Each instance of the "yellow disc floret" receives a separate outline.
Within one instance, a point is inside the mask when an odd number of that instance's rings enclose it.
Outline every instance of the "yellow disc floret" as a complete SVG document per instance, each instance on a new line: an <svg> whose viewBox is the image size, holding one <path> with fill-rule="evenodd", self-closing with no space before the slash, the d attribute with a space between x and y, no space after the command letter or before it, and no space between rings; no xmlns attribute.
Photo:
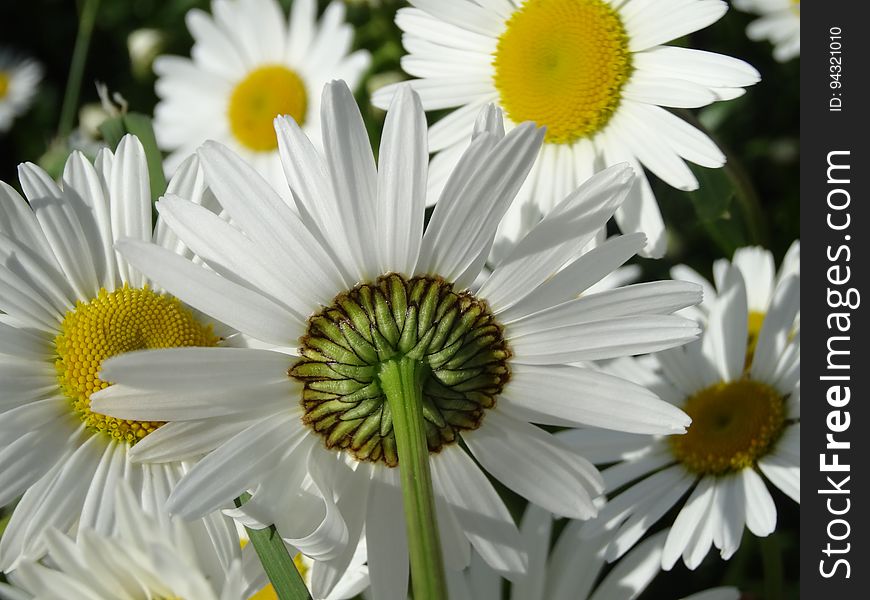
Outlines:
<svg viewBox="0 0 870 600"><path fill-rule="evenodd" d="M197 321L192 312L171 296L156 293L148 288L136 289L125 286L112 292L101 289L97 297L86 303L81 301L66 314L55 340L57 356L55 364L59 383L63 392L71 401L73 410L91 430L104 433L118 440L134 443L160 426L162 422L144 422L119 419L90 411L90 395L110 385L98 378L102 361L107 358L135 350L195 346L215 346L220 339L214 335L211 324L204 326Z"/></svg>
<svg viewBox="0 0 870 600"><path fill-rule="evenodd" d="M622 87L631 74L631 59L626 32L619 16L609 3L602 0L529 0L506 22L506 29L499 39L493 64L495 68L494 84L501 96L501 104L514 122L531 121L547 127L546 140L553 143L570 143L595 134L607 124L619 105Z"/></svg>
<svg viewBox="0 0 870 600"><path fill-rule="evenodd" d="M767 384L747 379L731 382L721 382L697 392L688 398L683 409L693 420L686 434L668 437L671 449L676 459L691 472L701 475L722 475L754 466L760 458L768 454L782 433L785 422L785 398L776 390Z"/></svg>
<svg viewBox="0 0 870 600"><path fill-rule="evenodd" d="M281 65L262 66L251 72L236 85L231 95L228 107L228 116L232 133L240 144L253 151L271 151L277 148L277 139L273 125L274 118L280 115L292 116L300 125L304 122L307 108L307 96L303 82L297 73Z"/></svg>
<svg viewBox="0 0 870 600"><path fill-rule="evenodd" d="M0 70L0 100L6 97L8 93L10 80L8 73Z"/></svg>

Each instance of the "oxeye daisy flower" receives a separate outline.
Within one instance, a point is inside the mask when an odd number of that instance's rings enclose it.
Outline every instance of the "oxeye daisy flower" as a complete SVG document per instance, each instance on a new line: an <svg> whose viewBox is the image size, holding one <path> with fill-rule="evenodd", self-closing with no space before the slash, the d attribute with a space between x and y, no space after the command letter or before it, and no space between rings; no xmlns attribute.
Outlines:
<svg viewBox="0 0 870 600"><path fill-rule="evenodd" d="M187 251L174 235L159 224L153 237L148 173L143 149L136 137L124 137L115 155L104 148L92 165L77 151L67 160L60 187L39 167L27 163L18 168L26 201L8 184L0 182L0 433L0 505L8 505L22 494L0 543L0 569L13 569L21 558L39 558L45 547L41 533L48 528L109 531L114 523L114 488L119 479L127 480L137 495L147 496L151 487L172 487L185 470L179 462L152 466L130 463L129 449L159 428L161 422L114 419L92 411L90 394L109 385L97 377L103 358L134 349L200 345L213 346L229 335L162 290L115 252L113 242L120 237L154 241L178 257ZM169 188L201 202L204 193L194 158L182 167ZM209 526L219 527L219 518Z"/></svg>
<svg viewBox="0 0 870 600"><path fill-rule="evenodd" d="M593 534L604 529L616 531L606 554L610 561L622 555L674 506L681 506L663 549L662 566L669 570L682 555L688 568L697 568L713 543L727 560L738 548L745 526L756 536L767 536L776 529L777 511L768 487L772 484L796 502L800 502L800 335L792 326L799 307L799 275L791 274L776 288L751 356L747 361L750 317L746 285L739 269L729 264L721 279L719 298L713 303L702 341L657 354L652 364L632 359L613 361L607 370L646 385L693 417L685 436L633 436L600 431L576 430L564 437L598 464L619 462L602 472L609 492L617 491L588 530Z"/></svg>
<svg viewBox="0 0 870 600"><path fill-rule="evenodd" d="M785 62L800 55L800 0L732 0L735 8L756 14L761 15L747 27L747 36L753 40L768 40L774 45L773 56L778 62Z"/></svg>
<svg viewBox="0 0 870 600"><path fill-rule="evenodd" d="M22 58L7 49L0 49L0 133L9 130L15 118L24 113L30 106L38 90L38 86L42 78L43 68L37 61L27 58Z"/></svg>
<svg viewBox="0 0 870 600"><path fill-rule="evenodd" d="M401 9L396 16L408 54L401 60L404 71L420 79L410 81L427 110L456 109L431 127L428 149L435 153L429 181L432 202L467 144L468 130L482 104L495 101L504 111L508 128L527 120L546 127L547 133L537 163L500 227L500 237L513 243L570 191L598 170L624 161L632 164L638 176L636 187L615 216L623 232L643 231L650 239L644 253L661 257L666 245L661 214L642 167L647 168L669 185L684 190L697 189L698 183L685 161L713 168L722 166L726 158L706 135L662 107L695 108L742 95L744 87L758 82L758 73L746 63L723 55L663 44L712 24L724 14L728 5L718 0L496 0L478 3L467 0L410 0L414 8ZM396 89L393 85L374 94L373 102L384 108Z"/></svg>
<svg viewBox="0 0 870 600"><path fill-rule="evenodd" d="M646 352L682 344L698 335L695 323L670 313L699 301L698 286L684 282L655 282L578 297L580 293L639 251L645 241L641 234L620 237L578 257L631 189L632 173L625 165L608 169L568 196L515 249L474 293L468 290L486 260L499 221L532 166L544 132L526 123L505 136L497 108L482 112L471 145L450 178L427 227L423 230L428 157L424 114L417 94L403 87L387 115L377 168L359 110L346 84L337 81L324 88L322 156L293 120L277 118L279 147L295 207L228 148L208 142L198 152L208 184L230 219L227 223L185 199L169 196L157 203L160 214L211 270L138 240L119 243L124 256L185 301L274 349L184 349L137 354L105 363L102 376L122 385L104 390L94 401L99 410L120 418L173 420L133 449L137 460L152 460L213 450L191 470L170 498L170 509L190 518L210 512L250 489L253 497L235 514L254 527L274 523L284 539L314 557L313 592L325 596L352 556L364 526L373 597L405 598L408 578L408 558L399 481L395 416L382 385L395 361L416 365L445 562L454 569L467 566L471 544L493 568L506 573L522 571L525 562L511 515L475 461L505 485L557 514L587 519L596 512L591 499L601 491L598 473L587 461L531 422L550 424L583 423L630 431L679 433L689 422L683 413L638 385L569 363ZM307 548L290 540L308 535Z"/></svg>
<svg viewBox="0 0 870 600"><path fill-rule="evenodd" d="M524 545L531 559L528 574L511 585L509 599L517 600L632 600L642 593L661 570L661 555L668 531L663 531L645 540L630 552L601 580L600 575L606 564L604 553L611 538L606 532L591 538L583 534L589 523L575 520L567 523L552 548L553 516L545 510L530 504L522 519L520 528ZM474 556L470 566L465 572L451 576L451 600L472 600L504 597L504 582L500 576ZM738 600L741 596L737 589L730 587L720 587L690 595L681 600Z"/></svg>
<svg viewBox="0 0 870 600"><path fill-rule="evenodd" d="M120 481L113 493L118 516L116 531L111 535L90 529L80 531L75 541L55 528L45 532L48 556L44 563L33 561L23 562L10 576L15 587L0 584L0 597L18 599L40 598L46 600L133 600L141 598L180 598L202 600L248 600L261 583L264 574L255 558L236 556L226 565L223 555L226 551L191 524L170 516L157 505L144 509L127 481Z"/></svg>
<svg viewBox="0 0 870 600"><path fill-rule="evenodd" d="M206 139L220 140L242 156L275 186L284 186L273 120L277 115L288 115L295 119L312 139L319 140L320 92L324 84L334 78L342 78L354 87L368 66L370 58L367 51L350 52L354 29L344 22L345 7L341 1L331 2L318 22L316 0L295 0L288 19L276 0L213 0L211 15L199 9L189 11L186 18L188 28L194 39L191 57L161 56L153 64L157 75L156 92L160 99L155 109L154 131L160 147L170 153L164 166L171 172Z"/></svg>

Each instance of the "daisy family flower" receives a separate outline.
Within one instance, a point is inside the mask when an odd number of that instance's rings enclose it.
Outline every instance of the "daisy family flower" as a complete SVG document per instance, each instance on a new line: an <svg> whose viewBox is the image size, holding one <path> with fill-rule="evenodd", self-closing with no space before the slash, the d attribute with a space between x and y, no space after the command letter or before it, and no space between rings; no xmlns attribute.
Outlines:
<svg viewBox="0 0 870 600"><path fill-rule="evenodd" d="M534 505L528 505L520 527L524 545L530 556L529 571L524 577L511 584L510 600L631 600L639 596L660 572L662 551L668 531L663 531L645 540L624 557L602 580L600 576L606 564L604 553L610 540L609 533L600 534L590 539L583 534L589 523L581 521L570 521L564 528L550 551L554 518L549 512ZM474 556L471 565L466 571L451 578L451 598L455 600L474 600L484 598L503 598L504 580ZM741 597L737 588L721 587L690 595L681 600L737 600Z"/></svg>
<svg viewBox="0 0 870 600"><path fill-rule="evenodd" d="M0 597L15 600L38 598L46 600L134 600L140 598L187 598L199 600L247 600L262 583L263 573L253 555L244 564L241 557L234 557L229 564L224 564L223 555L225 549L217 547L211 539L178 518L172 518L159 507L144 509L126 481L120 481L116 490L117 522L116 533L109 535L90 529L82 530L75 541L56 529L46 531L49 560L45 563L26 561L12 574L13 587L0 584Z"/></svg>
<svg viewBox="0 0 870 600"><path fill-rule="evenodd" d="M699 301L698 287L685 282L657 282L577 296L644 247L642 234L619 237L582 256L578 255L628 195L633 175L625 166L609 168L569 195L521 242L474 294L467 289L486 261L498 224L537 156L544 132L527 123L505 135L498 110L490 106L477 121L473 141L447 183L424 234L423 230L428 159L425 117L417 94L403 87L387 115L377 168L359 111L346 84L338 81L325 87L322 107L323 155L292 119L276 119L280 154L295 207L228 148L209 142L198 151L208 185L230 218L228 222L175 195L158 202L160 214L211 270L140 240L119 243L125 257L191 305L266 344L270 349L185 349L132 354L104 363L103 378L119 383L94 398L95 409L120 418L173 420L132 449L137 460L152 460L209 451L173 492L169 508L187 517L209 513L249 489L253 495L237 515L252 527L273 523L288 542L318 522L307 553L314 558L313 593L325 596L350 560L364 526L373 597L405 598L408 578L408 554L399 481L395 415L381 385L396 362L416 364L423 415L445 563L458 570L468 565L471 545L498 572L522 572L525 562L516 528L507 508L474 460L506 486L557 514L587 519L596 513L591 498L601 493L599 474L586 460L533 423L595 425L636 432L679 433L689 424L686 415L638 385L569 363L648 352L682 344L699 334L695 323L670 313Z"/></svg>
<svg viewBox="0 0 870 600"><path fill-rule="evenodd" d="M295 119L312 139L319 140L320 89L333 78L343 78L353 88L369 65L369 54L365 51L349 53L354 30L344 22L345 7L340 1L331 2L318 23L316 0L293 1L289 22L276 0L213 0L211 15L195 8L186 15L187 26L195 40L190 59L165 55L155 60L154 69L158 76L156 90L160 100L155 109L155 132L160 148L171 152L164 163L170 173L206 139L220 140L246 159L275 186L283 185L283 177L277 149L278 145L272 123L277 115L288 115Z"/></svg>
<svg viewBox="0 0 870 600"><path fill-rule="evenodd" d="M773 56L777 61L784 62L800 55L800 0L734 0L733 4L738 9L760 15L760 17L751 23L747 29L747 36L753 40L768 40L774 45Z"/></svg>
<svg viewBox="0 0 870 600"><path fill-rule="evenodd" d="M745 527L758 536L767 536L776 529L777 511L768 486L773 485L796 502L800 502L800 334L793 326L799 307L799 275L786 275L773 294L751 355L748 351L750 316L746 284L740 269L728 264L720 277L719 296L711 308L702 340L655 356L654 361L622 360L608 364L608 370L647 386L682 409L693 419L685 436L652 437L579 430L566 435L573 446L588 454L594 463L620 463L602 472L609 491L619 490L588 529L593 534L604 529L616 531L606 555L610 561L622 555L674 506L681 506L663 549L662 566L669 570L681 555L689 569L697 567L713 543L727 560L738 548Z"/></svg>
<svg viewBox="0 0 870 600"><path fill-rule="evenodd" d="M0 182L0 357L0 507L21 496L0 543L0 569L13 569L22 558L37 558L46 550L42 534L47 528L110 531L114 522L114 488L119 480L126 480L143 502L157 503L181 477L185 467L177 462L152 466L131 463L129 449L161 427L159 422L116 419L95 413L90 406L90 394L109 385L97 377L103 358L134 349L218 344L222 332L167 294L115 252L113 242L120 237L154 241L169 252L185 252L175 236L160 225L152 238L150 190L145 157L138 139L129 136L123 139L114 155L104 148L92 165L78 152L72 154L65 167L60 187L41 169L29 163L19 166L20 181L29 204L10 185ZM201 201L202 183L192 160L185 164L169 188ZM204 526L215 536L236 536L222 517L210 516Z"/></svg>
<svg viewBox="0 0 870 600"><path fill-rule="evenodd" d="M6 49L0 49L0 134L10 129L15 118L24 113L30 106L38 90L38 86L42 78L43 69L41 65L33 59L23 58Z"/></svg>
<svg viewBox="0 0 870 600"><path fill-rule="evenodd" d="M726 158L706 135L662 107L695 108L742 95L743 88L760 80L756 71L744 62L718 54L663 44L712 24L724 14L728 5L718 0L494 0L483 2L464 0L410 0L414 8L401 9L396 17L408 54L401 60L404 71L420 79L410 81L427 110L456 109L430 128L429 150L436 153L429 182L433 202L467 144L468 130L482 104L495 101L504 111L509 128L527 120L546 127L547 133L538 161L500 227L501 247L509 247L569 192L598 170L625 161L633 166L638 176L636 186L615 216L623 232L643 231L650 239L644 253L660 257L665 250L664 228L656 200L641 167L646 167L668 184L681 190L696 190L698 183L685 161L708 167L722 167ZM375 104L385 107L396 88L387 86L373 97Z"/></svg>

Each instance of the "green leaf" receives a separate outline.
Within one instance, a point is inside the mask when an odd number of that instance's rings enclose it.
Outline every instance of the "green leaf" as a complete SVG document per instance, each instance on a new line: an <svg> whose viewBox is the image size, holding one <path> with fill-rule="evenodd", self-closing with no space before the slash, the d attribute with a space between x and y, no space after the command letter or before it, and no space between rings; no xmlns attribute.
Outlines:
<svg viewBox="0 0 870 600"><path fill-rule="evenodd" d="M697 215L701 221L713 221L723 218L729 218L729 212L737 193L733 182L724 169L713 169L698 167L693 165L692 170L698 180L699 188L689 193L689 195Z"/></svg>

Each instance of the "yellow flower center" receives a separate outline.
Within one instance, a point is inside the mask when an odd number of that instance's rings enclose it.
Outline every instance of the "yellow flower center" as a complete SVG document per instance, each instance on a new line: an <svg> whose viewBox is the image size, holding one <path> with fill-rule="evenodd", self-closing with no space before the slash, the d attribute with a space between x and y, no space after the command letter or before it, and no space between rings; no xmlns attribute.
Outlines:
<svg viewBox="0 0 870 600"><path fill-rule="evenodd" d="M731 382L720 382L696 393L688 398L683 409L693 420L686 434L668 437L671 450L676 459L691 472L701 475L721 475L754 466L758 459L767 455L782 433L785 422L785 399L772 387L764 383L746 379Z"/></svg>
<svg viewBox="0 0 870 600"><path fill-rule="evenodd" d="M495 73L494 83L501 96L501 104L514 122L531 121L547 127L546 140L553 143L570 143L593 135L604 128L618 107L622 88L631 73L631 56L628 46L628 38L620 17L610 4L601 0L528 0L506 22L506 29L499 39L494 60Z"/></svg>
<svg viewBox="0 0 870 600"><path fill-rule="evenodd" d="M71 400L73 410L91 430L105 433L115 439L134 443L159 427L162 422L144 422L119 419L95 413L90 410L90 395L111 385L98 377L103 359L134 350L194 346L215 346L220 339L213 334L211 325L203 326L194 317L192 312L171 296L156 293L148 288L134 289L126 286L111 293L102 288L97 297L86 303L79 301L74 309L67 312L55 340L57 356L55 364L59 384L63 392Z"/></svg>
<svg viewBox="0 0 870 600"><path fill-rule="evenodd" d="M793 12L799 16L800 14L800 0L791 0L790 7Z"/></svg>
<svg viewBox="0 0 870 600"><path fill-rule="evenodd" d="M0 71L0 100L6 97L8 93L10 80L9 74L3 71Z"/></svg>
<svg viewBox="0 0 870 600"><path fill-rule="evenodd" d="M228 108L228 116L232 133L240 144L253 151L274 151L277 147L277 139L273 125L274 117L281 115L289 115L300 124L304 123L307 105L307 97L304 84L297 73L281 65L270 65L261 67L249 73L247 77L237 84L231 95Z"/></svg>

